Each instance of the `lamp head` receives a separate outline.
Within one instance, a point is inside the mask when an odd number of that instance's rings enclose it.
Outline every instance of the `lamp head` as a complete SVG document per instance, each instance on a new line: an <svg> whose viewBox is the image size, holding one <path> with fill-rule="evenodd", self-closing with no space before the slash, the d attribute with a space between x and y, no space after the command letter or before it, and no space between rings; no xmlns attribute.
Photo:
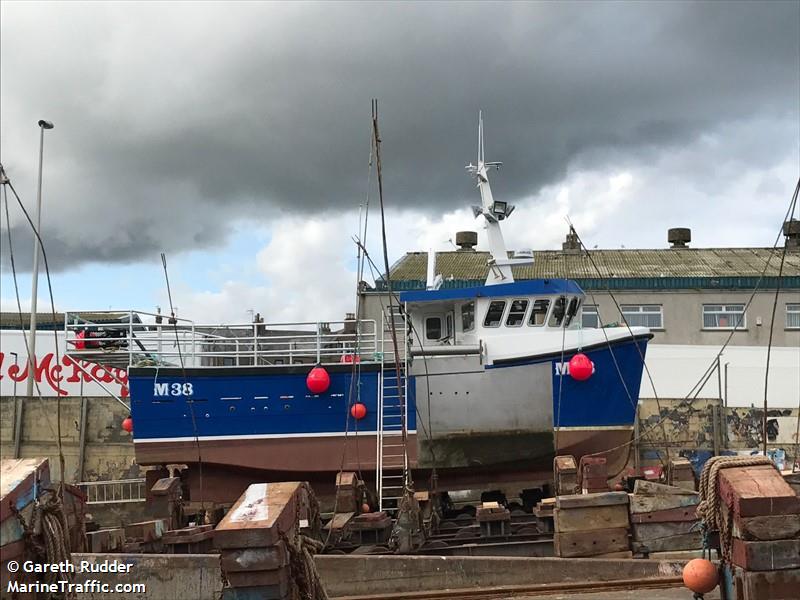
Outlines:
<svg viewBox="0 0 800 600"><path fill-rule="evenodd" d="M43 120L39 120L38 123L39 126L44 129L53 129L54 127L53 123L49 121Z"/></svg>

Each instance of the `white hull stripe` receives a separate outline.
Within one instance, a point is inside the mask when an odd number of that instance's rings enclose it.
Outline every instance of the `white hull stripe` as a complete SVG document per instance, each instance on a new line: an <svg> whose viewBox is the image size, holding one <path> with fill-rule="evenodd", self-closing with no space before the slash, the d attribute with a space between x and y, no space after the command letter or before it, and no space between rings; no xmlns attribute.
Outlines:
<svg viewBox="0 0 800 600"><path fill-rule="evenodd" d="M252 440L263 439L280 439L303 438L334 437L345 437L345 432L323 432L321 433L302 433L280 434L233 435L209 436L193 436L161 438L134 439L134 444L155 443L185 442L204 441ZM376 436L378 431L352 431L347 433L347 437L364 436ZM400 435L400 432L384 432L384 436L393 436ZM418 430L409 430L407 434L416 434Z"/></svg>

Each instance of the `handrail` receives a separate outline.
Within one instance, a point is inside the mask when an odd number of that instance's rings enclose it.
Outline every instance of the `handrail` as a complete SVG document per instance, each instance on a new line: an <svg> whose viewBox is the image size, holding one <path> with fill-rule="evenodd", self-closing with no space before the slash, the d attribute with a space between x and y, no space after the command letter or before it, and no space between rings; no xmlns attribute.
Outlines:
<svg viewBox="0 0 800 600"><path fill-rule="evenodd" d="M199 325L185 318L176 324L134 322L134 314L160 316L152 313L108 310L98 311L66 312L64 322L68 354L73 358L100 363L132 366L146 359L162 366L176 366L179 360L186 366L197 367L268 364L325 363L340 362L357 349L361 361L376 362L384 358L384 354L379 352L379 334L374 320L350 320L336 321ZM112 314L121 319L111 323L97 323L84 318L90 314L94 316ZM355 331L348 328L356 323L360 324ZM128 315L127 323L122 321L122 315Z"/></svg>

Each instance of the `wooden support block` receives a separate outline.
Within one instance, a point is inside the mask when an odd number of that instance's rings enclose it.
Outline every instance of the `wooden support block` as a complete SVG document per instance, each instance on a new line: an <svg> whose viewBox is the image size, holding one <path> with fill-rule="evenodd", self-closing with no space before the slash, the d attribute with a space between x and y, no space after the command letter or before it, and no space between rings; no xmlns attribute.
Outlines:
<svg viewBox="0 0 800 600"><path fill-rule="evenodd" d="M339 472L336 477L336 484L337 488L346 487L353 488L357 486L357 478L356 473L352 472Z"/></svg>
<svg viewBox="0 0 800 600"><path fill-rule="evenodd" d="M800 568L800 539L765 541L745 541L734 537L732 551L732 563L748 571L767 571Z"/></svg>
<svg viewBox="0 0 800 600"><path fill-rule="evenodd" d="M276 545L266 548L252 548L223 550L220 555L220 565L223 572L262 571L268 571L278 569L287 565L289 557L284 542L280 541Z"/></svg>
<svg viewBox="0 0 800 600"><path fill-rule="evenodd" d="M554 462L554 466L557 473L577 473L577 466L574 457L571 455L561 455L555 457Z"/></svg>
<svg viewBox="0 0 800 600"><path fill-rule="evenodd" d="M589 531L557 533L554 537L556 555L563 557L574 557L591 556L611 552L625 551L629 549L628 531L624 528L615 528Z"/></svg>
<svg viewBox="0 0 800 600"><path fill-rule="evenodd" d="M719 475L719 488L720 496L725 504L732 507L736 516L743 517L796 514L800 513L800 499L776 469L769 465L761 465L752 467L733 467L720 470Z"/></svg>
<svg viewBox="0 0 800 600"><path fill-rule="evenodd" d="M554 512L554 523L556 532L586 531L621 528L627 529L629 525L629 517L627 507L623 505L606 506L566 509L557 507Z"/></svg>
<svg viewBox="0 0 800 600"><path fill-rule="evenodd" d="M581 483L581 488L583 493L598 493L605 492L609 490L607 479L604 477L591 477L587 478L584 478Z"/></svg>
<svg viewBox="0 0 800 600"><path fill-rule="evenodd" d="M695 532L681 534L672 536L649 540L645 542L635 541L632 544L633 551L645 553L666 552L681 550L701 549L703 542L702 531L693 531Z"/></svg>
<svg viewBox="0 0 800 600"><path fill-rule="evenodd" d="M764 541L796 538L800 536L800 514L796 515L780 515L749 517L738 517L734 519L733 535L744 540L751 540Z"/></svg>
<svg viewBox="0 0 800 600"><path fill-rule="evenodd" d="M648 542L649 541L689 533L700 530L700 521L681 521L683 522L650 523L633 525L633 536L636 541Z"/></svg>
<svg viewBox="0 0 800 600"><path fill-rule="evenodd" d="M800 569L782 570L767 572L748 572L736 567L734 578L735 596L734 600L797 600L800 596Z"/></svg>
<svg viewBox="0 0 800 600"><path fill-rule="evenodd" d="M602 492L602 493L567 496L560 496L555 499L556 507L565 509L570 508L580 508L619 505L627 505L629 502L629 495L624 492Z"/></svg>
<svg viewBox="0 0 800 600"><path fill-rule="evenodd" d="M132 541L139 541L146 543L161 539L163 535L167 530L167 519L156 519L152 520L129 524L125 526L125 534L126 538Z"/></svg>
<svg viewBox="0 0 800 600"><path fill-rule="evenodd" d="M669 509L650 512L640 512L631 514L631 523L659 523L685 521L697 521L696 509L696 505L685 507L681 507Z"/></svg>
<svg viewBox="0 0 800 600"><path fill-rule="evenodd" d="M218 549L235 548L266 547L279 542L281 533L290 534L297 525L298 497L305 484L298 482L281 482L279 483L258 483L250 485L215 529L214 544Z"/></svg>
<svg viewBox="0 0 800 600"><path fill-rule="evenodd" d="M697 496L697 492L679 487L645 480L636 480L634 488L634 495L662 496L665 495L693 496Z"/></svg>
<svg viewBox="0 0 800 600"><path fill-rule="evenodd" d="M282 594L288 591L290 579L288 566L277 569L258 571L247 571L229 572L224 575L232 587L274 586L280 589Z"/></svg>
<svg viewBox="0 0 800 600"><path fill-rule="evenodd" d="M90 552L95 553L102 553L120 551L125 543L125 531L121 528L116 528L112 529L102 529L86 534Z"/></svg>

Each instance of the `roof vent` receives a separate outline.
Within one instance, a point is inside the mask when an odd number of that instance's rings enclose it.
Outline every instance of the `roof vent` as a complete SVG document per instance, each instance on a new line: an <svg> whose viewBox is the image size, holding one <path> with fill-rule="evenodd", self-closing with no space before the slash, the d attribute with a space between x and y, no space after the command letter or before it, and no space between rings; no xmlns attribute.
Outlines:
<svg viewBox="0 0 800 600"><path fill-rule="evenodd" d="M687 244L691 241L691 228L672 228L668 230L668 241L673 249L680 248L688 248Z"/></svg>
<svg viewBox="0 0 800 600"><path fill-rule="evenodd" d="M562 243L562 251L571 254L580 253L581 249L581 243L579 239L577 234L572 226L570 226L570 229L566 237L565 242Z"/></svg>
<svg viewBox="0 0 800 600"><path fill-rule="evenodd" d="M477 244L478 240L477 232L471 231L461 231L456 233L455 242L456 246L458 246L458 251L466 251L475 252L474 248Z"/></svg>
<svg viewBox="0 0 800 600"><path fill-rule="evenodd" d="M786 238L786 248L790 250L800 250L800 220L792 219L792 220L784 222L783 227L783 233Z"/></svg>

